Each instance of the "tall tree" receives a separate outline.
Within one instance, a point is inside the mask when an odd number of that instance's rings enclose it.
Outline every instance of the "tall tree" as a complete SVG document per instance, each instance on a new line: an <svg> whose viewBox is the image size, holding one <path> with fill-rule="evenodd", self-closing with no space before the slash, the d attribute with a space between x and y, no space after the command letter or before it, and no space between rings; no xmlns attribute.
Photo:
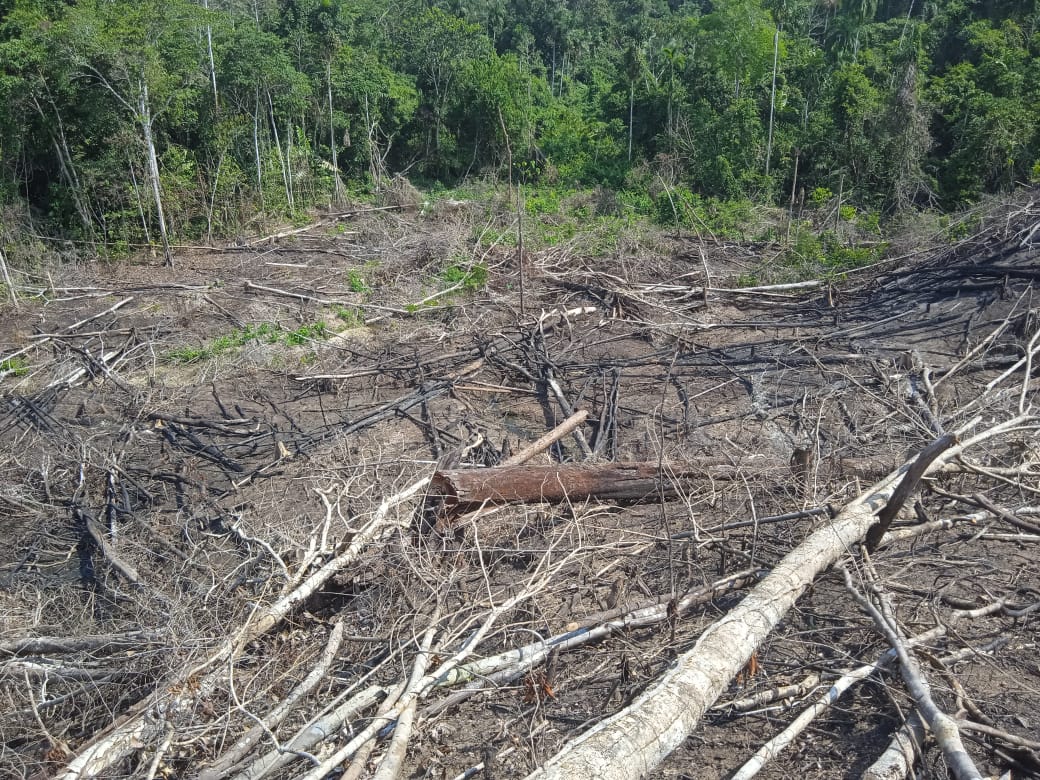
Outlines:
<svg viewBox="0 0 1040 780"><path fill-rule="evenodd" d="M63 43L79 77L108 94L138 127L143 148L149 188L154 203L165 262L172 266L173 258L164 206L157 148L157 123L165 114L192 114L200 83L205 84L204 70L201 66L196 32L201 27L196 6L183 0L149 0L138 2L96 0L75 4L53 34Z"/></svg>

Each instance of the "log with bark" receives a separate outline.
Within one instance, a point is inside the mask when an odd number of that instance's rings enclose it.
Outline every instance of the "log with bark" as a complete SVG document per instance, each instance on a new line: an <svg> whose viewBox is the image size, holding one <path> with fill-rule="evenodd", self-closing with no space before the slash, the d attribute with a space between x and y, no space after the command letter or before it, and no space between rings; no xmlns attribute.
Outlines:
<svg viewBox="0 0 1040 780"><path fill-rule="evenodd" d="M589 499L630 503L675 498L691 485L707 480L733 479L748 468L715 462L663 464L640 462L623 463L530 465L505 466L479 469L438 470L431 479L431 494L440 499L448 513L463 512L485 504L578 501ZM755 470L759 473L766 467L783 468L782 463L771 461L756 461Z"/></svg>

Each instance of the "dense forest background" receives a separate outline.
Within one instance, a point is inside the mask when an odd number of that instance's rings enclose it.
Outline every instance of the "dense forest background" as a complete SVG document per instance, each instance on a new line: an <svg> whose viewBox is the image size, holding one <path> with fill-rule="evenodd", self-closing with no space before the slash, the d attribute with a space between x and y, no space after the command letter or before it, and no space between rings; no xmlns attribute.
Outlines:
<svg viewBox="0 0 1040 780"><path fill-rule="evenodd" d="M910 209L955 207L1040 176L1040 1L1028 0L456 0L429 1L249 0L0 0L0 243L47 235L104 255L132 252L134 247L254 233L266 219L298 216L308 208L376 192L398 173L427 188L448 187L482 176L552 188L602 188L625 195L630 206L666 220L683 206L820 201L835 196L874 223Z"/></svg>

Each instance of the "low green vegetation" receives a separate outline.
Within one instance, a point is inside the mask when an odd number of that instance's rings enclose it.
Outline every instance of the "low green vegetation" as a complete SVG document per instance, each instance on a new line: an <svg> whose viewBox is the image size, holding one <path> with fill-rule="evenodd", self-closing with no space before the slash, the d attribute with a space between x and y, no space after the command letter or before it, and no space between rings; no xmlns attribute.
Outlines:
<svg viewBox="0 0 1040 780"><path fill-rule="evenodd" d="M488 269L486 265L479 263L470 264L460 261L454 261L443 269L439 276L439 280L446 286L459 289L465 293L472 293L483 289L488 281Z"/></svg>
<svg viewBox="0 0 1040 780"><path fill-rule="evenodd" d="M287 346L297 346L327 339L331 334L331 329L322 321L316 321L291 330L286 329L276 323L251 324L225 335L217 337L200 346L185 346L167 352L167 359L174 363L187 364L200 362L233 352L249 344L281 344Z"/></svg>
<svg viewBox="0 0 1040 780"><path fill-rule="evenodd" d="M348 289L352 292L360 294L367 294L372 290L359 270L355 269L351 269L348 273Z"/></svg>
<svg viewBox="0 0 1040 780"><path fill-rule="evenodd" d="M363 310L355 307L343 307L341 306L334 309L334 315L349 328L359 327L364 325L365 317Z"/></svg>
<svg viewBox="0 0 1040 780"><path fill-rule="evenodd" d="M17 356L0 361L0 373L12 375L18 377L28 374L29 369L29 365L25 359L19 356Z"/></svg>

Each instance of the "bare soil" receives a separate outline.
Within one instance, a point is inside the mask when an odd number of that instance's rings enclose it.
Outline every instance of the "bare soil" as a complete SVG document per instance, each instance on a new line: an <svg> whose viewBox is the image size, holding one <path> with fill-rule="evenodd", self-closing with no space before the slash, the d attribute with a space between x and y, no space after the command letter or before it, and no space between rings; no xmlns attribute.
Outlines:
<svg viewBox="0 0 1040 780"><path fill-rule="evenodd" d="M252 245L180 250L175 269L143 260L40 272L0 317L0 467L4 531L0 538L0 777L61 777L64 767L150 696L175 701L153 733L97 775L103 777L196 777L309 675L337 623L345 637L326 674L225 776L255 777L251 762L287 743L312 719L369 684L391 689L423 659L434 669L465 647L472 661L536 642L746 572L746 583L651 625L625 628L508 676L423 693L400 776L522 778L565 744L642 693L767 571L841 506L948 430L970 433L1036 404L1034 353L1040 317L1034 291L1040 276L1040 208L1023 198L981 216L972 235L954 246L920 245L890 262L817 287L740 291L735 278L758 265L778 262L781 249L662 235L620 243L608 256L584 257L579 244L525 253L521 275L515 248L473 248L485 214L475 207L426 216L381 212L326 219L309 231ZM918 650L937 703L947 711L1028 742L964 730L968 751L984 775L1038 776L1040 689L1036 628L1040 582L1040 444L1034 424L986 444L926 481L896 519L895 531L943 519L951 526L885 543L870 559L906 636L945 624L948 633ZM567 417L548 379L556 379L570 407L590 411L582 430L592 458L569 435L539 460L726 464L732 476L684 483L681 499L620 505L592 501L491 507L438 534L435 501L418 498L392 508L394 523L272 629L236 648L232 660L188 674L259 613L351 545L383 500L442 466L492 466ZM883 655L890 647L833 570L806 593L685 743L646 777L727 778L840 676ZM764 778L860 778L914 707L894 665L849 690L761 772ZM362 731L377 712L368 707L268 777L296 777ZM358 778L375 770L389 746L390 727L352 757ZM730 702L807 679L819 678L803 692L740 711ZM942 752L929 742L916 769L918 777L948 777ZM486 265L488 282L457 286L444 270ZM871 572L852 549L848 561L866 589ZM65 639L67 647L28 646L33 636ZM978 493L1021 524L970 501ZM955 612L999 603L991 613L972 618ZM266 322L269 336L239 337Z"/></svg>

